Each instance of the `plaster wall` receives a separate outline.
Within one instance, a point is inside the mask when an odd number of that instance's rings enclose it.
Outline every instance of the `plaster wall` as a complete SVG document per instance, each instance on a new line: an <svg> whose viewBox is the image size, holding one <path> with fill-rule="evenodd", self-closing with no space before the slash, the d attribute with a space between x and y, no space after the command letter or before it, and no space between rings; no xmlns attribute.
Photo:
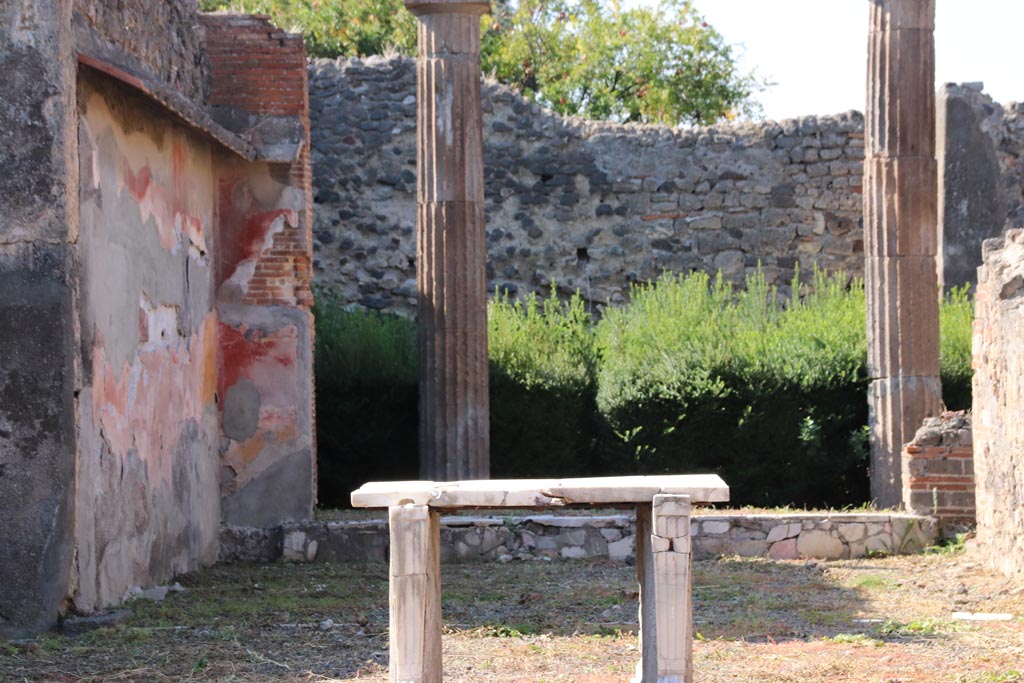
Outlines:
<svg viewBox="0 0 1024 683"><path fill-rule="evenodd" d="M218 485L217 366L218 323L213 304L212 248L216 213L215 153L210 144L174 122L147 101L104 76L83 68L79 80L81 339L85 380L79 397L80 449L77 510L77 607L86 611L117 603L131 587L151 585L216 559L220 506Z"/></svg>
<svg viewBox="0 0 1024 683"><path fill-rule="evenodd" d="M312 518L314 465L312 433L312 316L308 309L308 189L295 185L290 164L226 162L220 166L218 183L219 249L217 254L220 370L217 395L221 396L223 517L227 523L248 526L272 526L275 520L299 520Z"/></svg>

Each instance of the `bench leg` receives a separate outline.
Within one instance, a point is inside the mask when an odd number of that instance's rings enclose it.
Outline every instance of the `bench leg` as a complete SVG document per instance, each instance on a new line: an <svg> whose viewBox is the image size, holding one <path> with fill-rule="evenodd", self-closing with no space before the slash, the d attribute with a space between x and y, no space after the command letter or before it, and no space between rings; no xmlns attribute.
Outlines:
<svg viewBox="0 0 1024 683"><path fill-rule="evenodd" d="M641 658L633 683L692 683L692 638L690 560L690 506L689 495L657 495L651 505L637 505L636 552L637 577L640 584L640 644Z"/></svg>
<svg viewBox="0 0 1024 683"><path fill-rule="evenodd" d="M390 624L389 634L390 646L389 683L442 683L441 655L441 614L439 514L427 506L417 505L404 505L389 508L390 547L390 582L389 586Z"/></svg>

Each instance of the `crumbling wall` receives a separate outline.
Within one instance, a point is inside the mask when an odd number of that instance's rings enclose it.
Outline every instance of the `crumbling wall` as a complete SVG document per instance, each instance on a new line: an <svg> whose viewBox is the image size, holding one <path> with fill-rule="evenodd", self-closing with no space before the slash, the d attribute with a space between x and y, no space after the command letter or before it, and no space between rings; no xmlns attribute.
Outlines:
<svg viewBox="0 0 1024 683"><path fill-rule="evenodd" d="M593 302L623 302L631 282L656 280L663 271L722 270L728 280L739 283L760 264L768 281L786 291L797 267L809 278L814 266L863 274L862 210L863 118L857 113L752 124L728 124L694 130L567 119L543 110L504 87L487 83L483 89L488 275L490 287L521 293L547 289L553 279L566 293L578 289ZM375 58L364 60L316 60L309 66L315 194L315 271L318 284L336 289L344 302L411 313L415 306L415 71L412 60Z"/></svg>
<svg viewBox="0 0 1024 683"><path fill-rule="evenodd" d="M74 9L98 34L134 59L140 65L157 76L174 90L199 103L205 102L209 93L208 64L203 46L206 37L199 19L197 0L74 0Z"/></svg>
<svg viewBox="0 0 1024 683"><path fill-rule="evenodd" d="M1024 576L1024 422L1020 419L1024 400L1024 253L1024 230L1012 229L1001 238L987 240L983 247L983 265L978 272L973 345L973 414L974 462L976 482L977 536L980 553L987 563L1009 575Z"/></svg>
<svg viewBox="0 0 1024 683"><path fill-rule="evenodd" d="M211 103L215 117L251 143L262 161L252 163L226 159L217 168L217 210L220 225L216 251L216 301L220 321L218 394L221 398L221 481L223 520L230 525L271 526L281 521L310 519L314 502L315 460L313 434L312 324L310 282L310 174L308 140L309 122L302 37L284 33L259 16L207 15L202 18L207 31L214 92Z"/></svg>
<svg viewBox="0 0 1024 683"><path fill-rule="evenodd" d="M0 183L0 638L16 637L48 627L55 621L67 591L73 555L73 525L76 436L74 392L78 385L76 310L77 169L75 141L74 68L70 31L71 0L36 0L32 2L0 3Z"/></svg>
<svg viewBox="0 0 1024 683"><path fill-rule="evenodd" d="M904 446L902 456L903 503L906 510L914 514L936 516L943 526L975 523L975 492L971 420L971 415L961 412L944 412L940 417L927 417L911 442Z"/></svg>
<svg viewBox="0 0 1024 683"><path fill-rule="evenodd" d="M937 154L939 158L940 222L941 229L940 272L946 288L976 283L976 272L982 261L981 244L986 239L999 236L1005 228L1024 227L1024 104L1001 105L983 92L981 82L960 85L946 84L940 89L937 101Z"/></svg>
<svg viewBox="0 0 1024 683"><path fill-rule="evenodd" d="M212 144L171 120L165 113L138 94L98 72L83 67L79 79L81 325L85 380L79 399L81 434L79 468L76 607L87 611L119 602L130 587L148 586L216 559L220 516L216 387L217 371L217 318L214 310L211 248L215 235L216 187Z"/></svg>

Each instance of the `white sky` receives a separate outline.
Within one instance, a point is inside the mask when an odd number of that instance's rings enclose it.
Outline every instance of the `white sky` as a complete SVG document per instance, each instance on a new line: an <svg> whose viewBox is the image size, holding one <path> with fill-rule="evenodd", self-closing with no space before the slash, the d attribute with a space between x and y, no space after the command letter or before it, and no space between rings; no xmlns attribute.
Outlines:
<svg viewBox="0 0 1024 683"><path fill-rule="evenodd" d="M810 114L835 114L853 109L864 111L868 12L869 0L695 0L695 6L731 45L738 45L742 66L777 84L756 96L763 107L765 117L776 120ZM936 0L936 83L984 81L986 90L997 102L1024 101L1024 41L1020 38L1024 23L1024 0Z"/></svg>

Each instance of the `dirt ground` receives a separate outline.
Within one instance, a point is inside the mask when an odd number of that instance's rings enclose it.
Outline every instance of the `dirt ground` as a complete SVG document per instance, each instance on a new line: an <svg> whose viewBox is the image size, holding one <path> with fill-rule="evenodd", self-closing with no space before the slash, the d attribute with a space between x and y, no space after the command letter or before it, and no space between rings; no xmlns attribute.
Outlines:
<svg viewBox="0 0 1024 683"><path fill-rule="evenodd" d="M980 567L967 552L833 562L773 561L726 558L694 564L695 679L698 683L749 682L1007 683L1024 681L1024 587ZM163 602L135 601L128 623L74 637L50 634L25 642L0 644L0 683L27 681L332 681L387 682L387 567L383 564L292 564L218 566L181 579L187 591L169 594ZM632 568L621 563L573 561L503 563L443 566L444 660L446 683L502 681L516 683L626 683L637 661L636 586ZM953 612L1010 613L1010 621L981 622L954 620Z"/></svg>

